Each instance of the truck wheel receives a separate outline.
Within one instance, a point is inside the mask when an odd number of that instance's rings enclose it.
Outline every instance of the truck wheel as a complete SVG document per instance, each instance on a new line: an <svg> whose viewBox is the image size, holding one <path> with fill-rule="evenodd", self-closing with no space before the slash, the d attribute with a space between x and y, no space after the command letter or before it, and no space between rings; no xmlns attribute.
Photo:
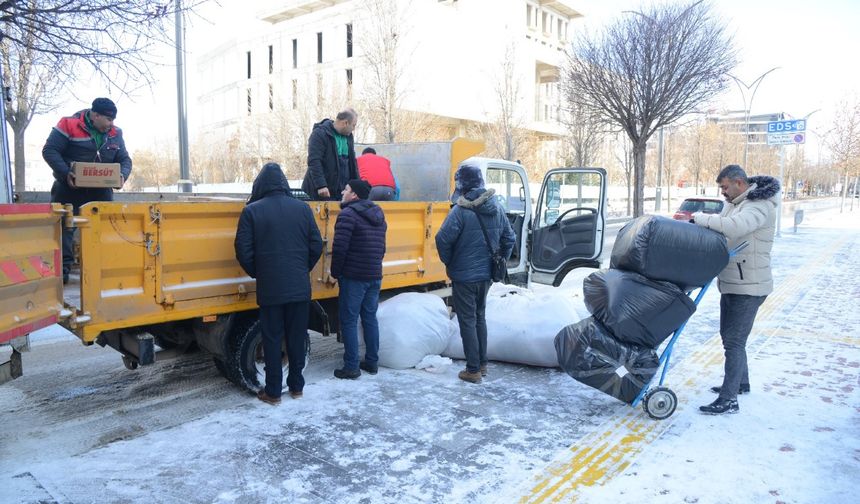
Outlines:
<svg viewBox="0 0 860 504"><path fill-rule="evenodd" d="M263 354L262 334L258 320L254 320L247 324L242 324L236 339L230 364L231 370L229 371L233 382L254 394L265 385L265 365ZM289 366L286 351L285 340L282 344L282 387L286 388L286 382ZM305 366L308 362L310 353L310 337L306 335L305 344Z"/></svg>

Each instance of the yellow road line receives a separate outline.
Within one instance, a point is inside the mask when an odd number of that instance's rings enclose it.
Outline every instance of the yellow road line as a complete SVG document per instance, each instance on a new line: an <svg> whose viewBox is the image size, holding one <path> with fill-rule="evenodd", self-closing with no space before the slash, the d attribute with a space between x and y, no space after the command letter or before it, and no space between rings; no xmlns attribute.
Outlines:
<svg viewBox="0 0 860 504"><path fill-rule="evenodd" d="M575 445L566 450L528 484L530 489L527 494L520 499L520 503L565 502L575 502L578 496L574 492L581 486L601 485L627 468L646 445L658 439L673 423L672 417L662 421L654 421L634 408L625 408L595 431L585 436ZM723 366L723 351L720 337L718 332L706 341L698 350L687 356L667 376L679 381L682 390L695 390L701 387L700 380L711 375L715 368ZM815 276L816 272L813 268L805 268L779 284L760 309L757 320L759 326L782 312L784 304ZM785 329L781 327L754 330L750 338L750 343L765 342L773 336L784 334ZM818 258L819 262L824 263L845 245L848 237L843 237L821 250L830 250L830 256ZM679 398L676 413L686 409L687 402ZM856 341L857 337L846 339Z"/></svg>

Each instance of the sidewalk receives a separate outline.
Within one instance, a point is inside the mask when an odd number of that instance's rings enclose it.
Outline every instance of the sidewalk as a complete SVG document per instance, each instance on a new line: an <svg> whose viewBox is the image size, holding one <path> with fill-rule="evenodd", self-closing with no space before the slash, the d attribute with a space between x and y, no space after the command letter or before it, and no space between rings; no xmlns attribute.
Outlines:
<svg viewBox="0 0 860 504"><path fill-rule="evenodd" d="M860 263L855 252L860 244L856 214L844 228L816 229L812 226L831 226L838 217L838 211L817 215L796 233L785 233L775 246L777 287L761 309L748 345L753 392L740 398L741 414L719 418L700 415L696 406L708 403L715 397L706 390L721 381L723 361L718 332L691 354L681 353L682 362L670 370L667 382L680 398L677 412L668 420L654 423L638 411L617 415L571 447L527 484L522 502L758 502L854 502L860 487L860 437L860 309Z"/></svg>
<svg viewBox="0 0 860 504"><path fill-rule="evenodd" d="M437 375L423 371L381 369L379 374L348 382L331 378L341 353L314 351L303 399L271 407L221 383L204 357L189 356L187 361L157 365L144 373L127 373L112 353L104 352L113 370L105 376L77 369L74 380L60 374L45 383L46 372L23 377L0 388L0 421L8 429L0 434L0 502L216 502L405 503L514 502L851 503L860 492L860 278L860 215L834 212L809 214L797 234L784 230L774 249L776 290L762 308L748 346L753 392L740 398L740 414L714 417L699 415L697 407L715 398L707 389L721 380L722 353L717 332L719 294L709 290L678 342L666 382L680 399L676 414L662 422L575 381L559 370L491 362L489 376L481 386L458 381L459 362ZM178 366L203 369L197 374L165 387L167 372L179 373ZM208 402L191 402L190 379L214 384L200 392ZM555 291L560 295L577 295L581 285L572 277ZM30 357L35 362L43 351L77 343L61 341L36 347ZM108 421L121 422L123 435L98 430ZM79 349L94 359L100 349ZM134 390L155 389L142 399Z"/></svg>

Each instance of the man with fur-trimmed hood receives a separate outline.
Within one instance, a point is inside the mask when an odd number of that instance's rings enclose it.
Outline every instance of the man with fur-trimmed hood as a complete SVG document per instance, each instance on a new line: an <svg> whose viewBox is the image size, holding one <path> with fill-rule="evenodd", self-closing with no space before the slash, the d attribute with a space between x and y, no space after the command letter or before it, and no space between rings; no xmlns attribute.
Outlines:
<svg viewBox="0 0 860 504"><path fill-rule="evenodd" d="M460 166L455 175L455 190L451 198L455 204L443 223L435 238L439 255L452 282L452 296L454 309L457 314L466 360L466 368L459 373L459 379L478 384L487 373L487 329L485 317L486 297L491 284L491 255L479 221L483 222L493 249L500 249L501 255L507 259L511 255L515 241L515 236L507 217L497 202L494 190L485 188L481 170L477 167L465 164Z"/></svg>
<svg viewBox="0 0 860 504"><path fill-rule="evenodd" d="M733 257L718 277L718 285L721 293L720 310L720 330L725 353L725 373L722 385L711 389L720 395L713 403L699 408L702 412L710 414L735 413L739 411L736 395L750 392L750 386L745 345L752 328L758 309L774 288L771 270L771 251L774 239L776 215L780 193L780 182L774 178L767 176L748 177L739 165L728 165L721 171L716 180L727 202L720 215L699 213L693 214L693 222L700 226L715 230L726 236L729 247L733 248L745 241L749 245Z"/></svg>

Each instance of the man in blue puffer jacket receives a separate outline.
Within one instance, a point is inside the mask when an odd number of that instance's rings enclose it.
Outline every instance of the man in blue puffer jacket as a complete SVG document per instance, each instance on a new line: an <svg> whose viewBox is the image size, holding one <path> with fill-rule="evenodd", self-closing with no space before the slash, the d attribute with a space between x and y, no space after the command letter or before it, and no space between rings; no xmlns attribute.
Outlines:
<svg viewBox="0 0 860 504"><path fill-rule="evenodd" d="M457 314L467 367L459 373L459 379L478 384L487 373L487 329L485 316L486 298L491 283L491 255L478 218L484 223L492 248L498 249L505 258L510 258L515 241L515 235L502 208L498 205L494 189L485 189L482 174L479 168L471 165L462 165L455 174L455 189L452 199L455 204L435 237L439 257L446 266L447 273L452 282L454 310Z"/></svg>
<svg viewBox="0 0 860 504"><path fill-rule="evenodd" d="M334 371L335 377L343 379L358 379L362 370L375 375L378 369L379 328L376 316L382 276L382 261L385 253L387 224L382 209L367 199L372 188L365 180L351 179L342 192L341 211L337 218L332 246L331 276L339 282L339 316L344 350L343 367ZM359 362L357 324L360 315L366 348L365 359Z"/></svg>

